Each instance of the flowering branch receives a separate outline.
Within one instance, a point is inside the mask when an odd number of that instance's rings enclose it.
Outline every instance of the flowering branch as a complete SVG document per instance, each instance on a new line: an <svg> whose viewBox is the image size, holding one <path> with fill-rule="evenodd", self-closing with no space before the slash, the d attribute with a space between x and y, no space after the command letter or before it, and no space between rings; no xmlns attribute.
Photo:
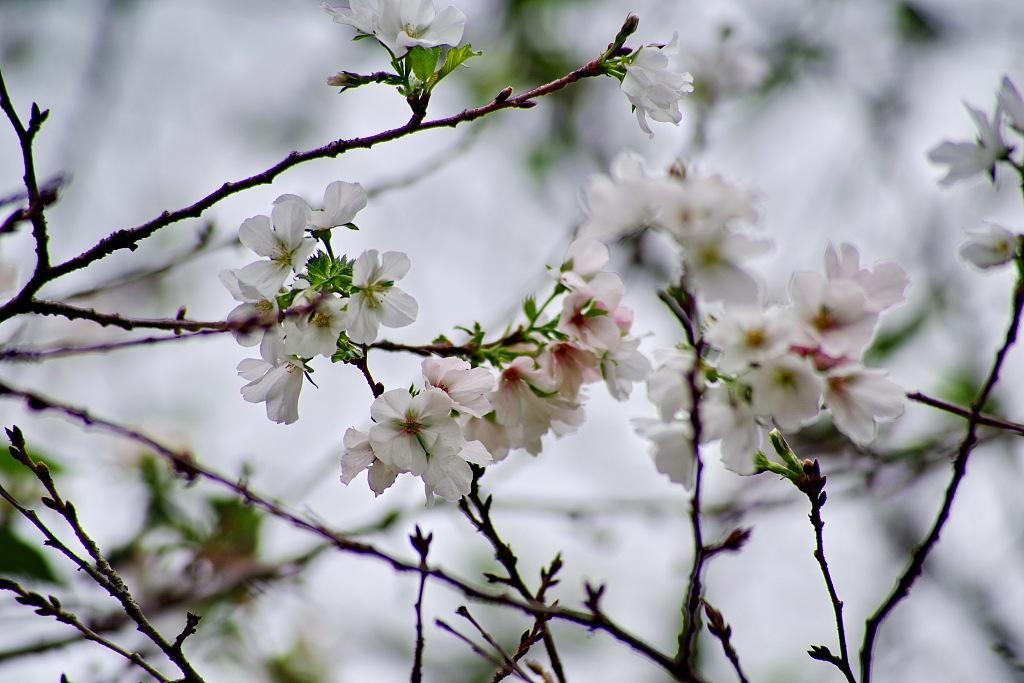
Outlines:
<svg viewBox="0 0 1024 683"><path fill-rule="evenodd" d="M424 574L474 600L510 607L531 615L557 619L604 632L647 658L674 676L676 663L672 658L611 620L601 609L597 599L589 599L584 611L521 600L507 594L487 592L437 566L421 567L419 563L406 561L366 543L359 542L320 523L303 517L286 509L280 504L250 488L244 481L238 481L200 464L187 451L177 451L134 429L96 416L80 408L54 401L35 393L18 389L0 381L0 397L9 396L22 400L32 410L55 411L85 425L97 427L123 438L146 446L168 461L176 473L190 480L201 478L231 491L242 500L261 509L295 528L319 537L341 551L372 558L385 563L400 573Z"/></svg>
<svg viewBox="0 0 1024 683"><path fill-rule="evenodd" d="M977 442L977 430L982 410L999 379L1001 369L1009 351L1016 341L1024 305L1024 253L1018 251L1015 260L1018 271L1013 293L1011 308L1011 319L1003 342L996 354L987 378L972 403L967 418L967 429L953 464L953 473L946 490L942 504L927 536L915 550L908 565L901 575L887 598L866 621L864 638L860 652L861 683L870 683L873 651L879 628L895 607L906 598L923 569L925 561L935 546L948 519L960 484L966 474L968 460Z"/></svg>

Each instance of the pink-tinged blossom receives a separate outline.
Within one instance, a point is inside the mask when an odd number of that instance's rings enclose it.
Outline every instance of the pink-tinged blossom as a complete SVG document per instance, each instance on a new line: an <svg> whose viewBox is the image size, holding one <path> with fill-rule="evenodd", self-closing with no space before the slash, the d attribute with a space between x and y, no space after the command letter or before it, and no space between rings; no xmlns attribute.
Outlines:
<svg viewBox="0 0 1024 683"><path fill-rule="evenodd" d="M742 378L751 387L753 412L757 415L771 416L781 429L788 431L795 430L818 415L824 386L821 378L807 360L793 355L786 355L763 362Z"/></svg>
<svg viewBox="0 0 1024 683"><path fill-rule="evenodd" d="M467 361L454 357L444 358L431 356L423 360L421 368L427 384L444 392L451 400L453 410L479 418L491 411L491 406L488 396L494 387L495 379L489 370L479 367L473 369Z"/></svg>
<svg viewBox="0 0 1024 683"><path fill-rule="evenodd" d="M467 441L480 441L491 455L494 462L502 461L507 455L511 447L511 440L507 429L498 422L495 415L492 413L482 418L470 417L465 420L463 428L464 434Z"/></svg>
<svg viewBox="0 0 1024 683"><path fill-rule="evenodd" d="M1001 109L1005 114L1011 126L1021 133L1024 133L1024 99L1016 87L1008 77L1004 76L1002 80L1000 89L997 94L998 104Z"/></svg>
<svg viewBox="0 0 1024 683"><path fill-rule="evenodd" d="M390 467L419 476L427 470L429 456L436 452L458 449L465 441L460 427L451 416L451 399L443 392L437 389L428 389L414 396L404 389L397 389L386 392L375 400L371 406L371 416L376 423L369 431L369 442L377 458Z"/></svg>
<svg viewBox="0 0 1024 683"><path fill-rule="evenodd" d="M744 268L744 263L750 259L762 255L771 248L771 241L765 238L759 238L722 229L712 229L688 234L675 236L683 250L683 259L687 275L696 290L708 300L735 303L754 303L759 297L760 287L756 278Z"/></svg>
<svg viewBox="0 0 1024 683"><path fill-rule="evenodd" d="M563 302L563 308L559 324L559 330L566 334L580 346L599 352L616 348L620 344L621 332L619 326L611 313L617 309L621 300L624 288L621 279L613 273L603 272L594 276L590 282L566 296Z"/></svg>
<svg viewBox="0 0 1024 683"><path fill-rule="evenodd" d="M1014 233L1002 226L994 223L987 223L987 227L974 230L964 230L968 239L960 245L959 252L960 258L975 268L984 270L1001 266L1012 261L1020 246L1020 238Z"/></svg>
<svg viewBox="0 0 1024 683"><path fill-rule="evenodd" d="M324 3L323 8L332 15L337 23L353 26L360 33L374 36L396 56L401 58L412 47L418 46L430 48L442 45L457 46L462 38L466 17L461 11L451 6L438 13L435 0L350 0L350 7L334 8Z"/></svg>
<svg viewBox="0 0 1024 683"><path fill-rule="evenodd" d="M304 201L293 199L286 199L273 206L271 217L257 216L244 221L239 230L239 237L244 246L267 259L251 263L235 272L238 281L255 289L266 298L275 297L291 273L300 272L316 247L316 241L306 235L306 228L309 222L310 210Z"/></svg>
<svg viewBox="0 0 1024 683"><path fill-rule="evenodd" d="M875 311L881 311L904 302L906 290L911 282L905 270L894 261L885 261L878 263L872 268L861 268L859 251L854 245L847 243L841 244L838 251L831 242L826 246L825 259L825 269L828 280L847 280L856 283L862 287L868 308Z"/></svg>
<svg viewBox="0 0 1024 683"><path fill-rule="evenodd" d="M649 126L647 119L678 125L683 117L679 106L683 96L693 90L693 80L689 73L673 71L670 67L669 56L678 53L678 33L669 44L662 46L647 45L640 48L624 60L626 72L621 84L621 89L633 106L641 129L652 138L653 133Z"/></svg>
<svg viewBox="0 0 1024 683"><path fill-rule="evenodd" d="M800 271L793 274L789 287L789 293L794 317L804 338L802 342L810 346L820 346L825 353L834 357L847 356L858 359L874 334L878 321L878 312L869 307L867 298L861 286L849 280L828 280L821 274L808 271Z"/></svg>
<svg viewBox="0 0 1024 683"><path fill-rule="evenodd" d="M701 416L703 428L703 436L706 441L721 439L720 448L722 461L727 468L739 474L747 475L755 473L754 455L763 442L763 430L759 425L751 405L741 393L746 389L742 386L734 389L722 384L706 389L701 402Z"/></svg>
<svg viewBox="0 0 1024 683"><path fill-rule="evenodd" d="M541 451L541 437L551 428L559 435L571 432L582 423L583 411L577 403L555 395L555 385L542 369L536 366L532 359L524 356L514 360L502 371L497 387L491 398L497 420L507 431L510 447L523 448L535 455Z"/></svg>
<svg viewBox="0 0 1024 683"><path fill-rule="evenodd" d="M906 392L888 378L886 372L852 364L835 368L827 374L825 386L825 405L831 411L835 427L857 444L864 445L872 441L876 436L878 422L893 420L903 414L906 400Z"/></svg>
<svg viewBox="0 0 1024 683"><path fill-rule="evenodd" d="M585 286L607 263L609 259L609 248L601 242L587 238L581 238L573 242L569 247L563 262L555 275L560 283L569 288L574 289Z"/></svg>
<svg viewBox="0 0 1024 683"><path fill-rule="evenodd" d="M347 485L364 470L368 470L368 485L377 497L393 484L400 472L377 459L370 445L367 433L349 427L344 436L343 441L345 451L341 460L341 482Z"/></svg>
<svg viewBox="0 0 1024 683"><path fill-rule="evenodd" d="M285 346L290 354L309 359L320 354L329 358L337 351L338 338L345 328L346 316L343 310L348 300L335 295L327 295L319 300L314 311L308 314L289 316L284 323L286 338ZM322 295L307 289L302 295L296 297L292 308L307 307Z"/></svg>
<svg viewBox="0 0 1024 683"><path fill-rule="evenodd" d="M688 421L681 420L665 421L648 418L634 418L632 422L636 433L651 441L651 451L657 471L667 476L672 482L681 484L688 490L693 487L695 478L695 459L691 427Z"/></svg>
<svg viewBox="0 0 1024 683"><path fill-rule="evenodd" d="M412 324L418 313L418 305L415 299L393 284L410 270L410 260L404 253L391 251L378 255L377 250L368 250L359 256L353 264L353 278L354 292L348 302L345 329L353 343L368 344L376 340L380 325L394 328Z"/></svg>
<svg viewBox="0 0 1024 683"><path fill-rule="evenodd" d="M620 401L626 400L631 393L633 384L645 380L649 375L652 369L650 361L638 350L641 340L638 338L624 337L617 348L603 353L600 360L600 372L612 397Z"/></svg>
<svg viewBox="0 0 1024 683"><path fill-rule="evenodd" d="M570 399L576 399L582 385L598 381L602 378L598 369L598 357L592 352L566 341L550 343L537 361L551 380L560 394Z"/></svg>
<svg viewBox="0 0 1024 683"><path fill-rule="evenodd" d="M265 402L267 418L277 423L290 424L298 420L298 401L304 378L304 371L300 360L286 354L283 343L277 334L266 334L261 345L261 359L243 359L238 366L238 374L249 382L241 388L241 394L244 400L253 403Z"/></svg>
<svg viewBox="0 0 1024 683"><path fill-rule="evenodd" d="M309 224L309 229L323 230L345 225L353 221L357 213L367 205L368 196L361 184L342 181L335 181L328 185L325 190L321 209L315 210L310 207ZM274 204L284 201L299 201L308 206L304 199L295 195L288 194L278 197Z"/></svg>
<svg viewBox="0 0 1024 683"><path fill-rule="evenodd" d="M234 338L241 346L250 347L261 343L267 330L272 329L277 326L272 324L278 319L278 306L275 297L266 297L254 287L239 280L237 270L224 270L219 274L219 278L235 300L241 302L226 316L229 323L239 324L255 320L260 325L272 325L268 328L262 326L247 330L237 329L232 331Z"/></svg>
<svg viewBox="0 0 1024 683"><path fill-rule="evenodd" d="M692 393L687 375L693 369L693 351L672 349L664 351L656 351L656 366L647 379L647 391L649 400L657 407L659 415L663 421L669 421L690 410L692 403Z"/></svg>
<svg viewBox="0 0 1024 683"><path fill-rule="evenodd" d="M1008 156L1010 149L1002 138L1001 127L1001 109L998 108L991 122L984 112L965 104L968 111L976 127L977 137L975 142L955 142L945 141L931 150L928 156L933 163L948 166L946 175L940 180L940 184L946 186L982 173L988 173L994 180L996 163Z"/></svg>
<svg viewBox="0 0 1024 683"><path fill-rule="evenodd" d="M792 322L784 310L777 307L765 309L742 306L726 308L705 334L706 341L723 352L718 366L729 372L738 371L753 363L782 354L789 348L792 338Z"/></svg>

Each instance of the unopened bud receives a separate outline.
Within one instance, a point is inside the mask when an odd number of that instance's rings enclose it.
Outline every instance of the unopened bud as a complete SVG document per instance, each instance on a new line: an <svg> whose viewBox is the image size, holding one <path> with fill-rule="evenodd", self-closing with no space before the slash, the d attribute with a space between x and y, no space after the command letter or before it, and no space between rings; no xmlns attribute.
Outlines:
<svg viewBox="0 0 1024 683"><path fill-rule="evenodd" d="M504 102L510 98L513 92L512 86L508 86L499 92L493 100L497 103Z"/></svg>

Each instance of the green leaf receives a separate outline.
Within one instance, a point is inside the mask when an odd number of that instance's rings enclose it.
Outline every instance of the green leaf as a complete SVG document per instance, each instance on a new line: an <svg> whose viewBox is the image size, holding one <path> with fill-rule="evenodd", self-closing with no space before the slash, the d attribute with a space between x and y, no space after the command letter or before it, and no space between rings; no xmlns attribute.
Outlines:
<svg viewBox="0 0 1024 683"><path fill-rule="evenodd" d="M537 314L536 300L531 296L526 298L523 304L523 310L528 320L532 323L536 320Z"/></svg>
<svg viewBox="0 0 1024 683"><path fill-rule="evenodd" d="M415 46L406 54L406 59L416 77L422 82L426 82L435 72L440 56L441 48L437 47L428 49L420 46Z"/></svg>
<svg viewBox="0 0 1024 683"><path fill-rule="evenodd" d="M438 76L438 80L443 79L457 68L473 57L479 56L483 54L481 51L474 51L470 45L451 48L447 53L445 61L440 70Z"/></svg>
<svg viewBox="0 0 1024 683"><path fill-rule="evenodd" d="M348 294L352 284L352 262L343 257L333 257L325 253L319 253L307 261L305 278L316 292L331 291Z"/></svg>
<svg viewBox="0 0 1024 683"><path fill-rule="evenodd" d="M0 527L0 575L7 576L15 576L38 580L56 584L61 583L51 568L45 556L39 548L26 542L16 535L10 527Z"/></svg>

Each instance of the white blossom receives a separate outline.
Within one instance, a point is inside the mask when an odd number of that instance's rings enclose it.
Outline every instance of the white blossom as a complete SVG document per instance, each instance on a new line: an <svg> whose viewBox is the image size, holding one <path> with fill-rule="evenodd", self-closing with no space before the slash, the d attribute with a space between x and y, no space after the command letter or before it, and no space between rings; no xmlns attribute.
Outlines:
<svg viewBox="0 0 1024 683"><path fill-rule="evenodd" d="M878 322L878 313L870 308L864 290L860 285L845 279L829 280L817 272L799 271L794 273L790 282L789 292L793 307L794 318L798 323L806 344L812 347L820 346L826 354L836 357L849 356L858 358L872 338Z"/></svg>
<svg viewBox="0 0 1024 683"><path fill-rule="evenodd" d="M582 238L574 241L569 247L563 262L555 275L560 283L571 289L582 287L596 275L607 263L609 259L609 248L601 242L587 238Z"/></svg>
<svg viewBox="0 0 1024 683"><path fill-rule="evenodd" d="M496 415L492 412L486 416L480 418L468 416L463 425L463 431L467 441L480 441L491 455L493 462L498 462L506 457L511 447L511 438L506 428L497 421Z"/></svg>
<svg viewBox="0 0 1024 683"><path fill-rule="evenodd" d="M449 501L457 501L470 492L472 480L472 471L469 463L484 466L492 462L491 456L480 441L465 442L456 450L445 445L431 453L426 470L423 474L423 478L428 506L433 504L433 498L435 494Z"/></svg>
<svg viewBox="0 0 1024 683"><path fill-rule="evenodd" d="M496 419L507 431L510 448L524 448L534 456L542 450L541 437L552 429L559 435L570 433L582 423L583 411L577 403L555 395L555 385L542 369L534 364L533 359L523 356L517 358L505 367L500 376L497 387L491 396L491 402L495 409Z"/></svg>
<svg viewBox="0 0 1024 683"><path fill-rule="evenodd" d="M350 7L332 8L324 2L323 8L333 16L337 23L353 26L360 33L374 36L396 56L401 58L411 47L420 46L428 48L444 45L457 46L462 38L466 17L461 11L451 6L438 13L435 0L350 0Z"/></svg>
<svg viewBox="0 0 1024 683"><path fill-rule="evenodd" d="M460 426L451 416L451 399L441 390L429 389L413 396L405 388L385 392L371 404L371 416L376 424L369 430L369 442L377 458L393 468L419 476L426 471L430 454L459 449L465 442Z"/></svg>
<svg viewBox="0 0 1024 683"><path fill-rule="evenodd" d="M310 210L307 204L301 200L287 199L273 206L271 218L261 215L244 220L239 230L239 238L244 245L255 253L268 259L251 263L236 272L237 280L250 286L268 298L274 297L292 272L300 272L316 247L316 241L306 235L306 228L309 223Z"/></svg>
<svg viewBox="0 0 1024 683"><path fill-rule="evenodd" d="M826 246L825 259L825 267L826 275L829 280L847 280L860 285L865 295L867 308L876 311L881 311L905 301L905 292L909 284L909 277L903 268L893 261L885 261L878 263L872 268L860 268L859 251L854 245L847 243L840 244L839 251L831 242Z"/></svg>
<svg viewBox="0 0 1024 683"><path fill-rule="evenodd" d="M687 489L693 488L695 477L695 457L692 436L692 429L688 421L681 420L665 421L648 418L634 418L632 422L636 433L651 441L651 451L657 471L668 476L671 482L682 484Z"/></svg>
<svg viewBox="0 0 1024 683"><path fill-rule="evenodd" d="M424 359L421 365L422 372L428 385L444 392L451 400L452 408L460 412L479 418L492 410L488 396L494 387L495 379L489 370L481 367L473 368L464 360L457 358L428 357Z"/></svg>
<svg viewBox="0 0 1024 683"><path fill-rule="evenodd" d="M1024 99L1013 83L1008 77L1004 76L1001 83L1001 87L997 95L999 106L1006 115L1011 125L1018 131L1024 133Z"/></svg>
<svg viewBox="0 0 1024 683"><path fill-rule="evenodd" d="M633 337L624 337L617 348L603 353L600 359L600 372L612 397L620 401L626 400L631 393L633 384L646 380L652 369L650 361L638 350L641 340Z"/></svg>
<svg viewBox="0 0 1024 683"><path fill-rule="evenodd" d="M633 106L641 129L653 138L647 118L662 122L670 122L677 125L683 117L678 104L684 95L693 91L693 79L689 73L670 70L669 56L677 53L678 33L669 44L660 47L652 45L643 46L625 60L626 72L620 87Z"/></svg>
<svg viewBox="0 0 1024 683"><path fill-rule="evenodd" d="M593 175L581 193L581 203L587 216L580 230L582 236L604 241L614 241L635 230L652 224L658 212L654 189L672 180L656 176L646 168L642 157L631 152L622 152L611 162L610 175Z"/></svg>
<svg viewBox="0 0 1024 683"><path fill-rule="evenodd" d="M772 307L767 309L745 306L729 306L705 333L705 341L722 351L722 356L719 365L721 369L731 372L738 371L751 364L782 354L789 348L792 338L792 322L783 309Z"/></svg>
<svg viewBox="0 0 1024 683"><path fill-rule="evenodd" d="M753 195L748 191L734 185L719 175L702 176L688 171L683 177L669 183L664 183L651 189L660 208L657 215L657 224L678 240L694 234L752 223L757 217Z"/></svg>
<svg viewBox="0 0 1024 683"><path fill-rule="evenodd" d="M377 459L370 445L367 433L349 427L343 438L345 450L341 460L341 482L347 485L362 471L368 470L368 483L371 490L378 496L393 484L400 472Z"/></svg>
<svg viewBox="0 0 1024 683"><path fill-rule="evenodd" d="M320 355L330 358L337 350L338 338L345 328L346 318L344 309L348 300L335 295L323 295L311 290L307 290L301 295L296 297L293 308L308 307L313 301L320 299L311 313L300 315L291 315L283 322L286 335L286 347L289 353L304 358L309 358Z"/></svg>
<svg viewBox="0 0 1024 683"><path fill-rule="evenodd" d="M227 316L228 323L240 323L254 320L261 324L269 325L277 320L279 310L276 298L265 296L254 287L240 280L238 276L238 270L224 270L219 274L219 278L235 300L241 302ZM241 346L250 347L261 343L267 331L276 328L275 324L271 327L258 327L248 330L236 329L231 332L236 340Z"/></svg>
<svg viewBox="0 0 1024 683"><path fill-rule="evenodd" d="M321 209L315 210L310 207L308 228L320 230L333 228L351 223L358 212L367 206L368 196L361 184L342 181L336 181L329 184L325 190ZM303 198L292 194L285 194L275 199L275 204L284 201L297 201L308 205Z"/></svg>
<svg viewBox="0 0 1024 683"><path fill-rule="evenodd" d="M752 392L752 410L757 415L771 416L781 429L788 431L798 429L802 424L818 416L824 383L807 359L789 354L763 362L744 376L743 380L749 384Z"/></svg>
<svg viewBox="0 0 1024 683"><path fill-rule="evenodd" d="M763 431L759 425L752 407L744 396L739 395L745 388L741 386L734 390L723 383L709 388L704 392L700 406L703 431L703 436L706 441L721 439L720 448L722 462L731 470L739 474L747 475L755 473L754 456L763 443Z"/></svg>
<svg viewBox="0 0 1024 683"><path fill-rule="evenodd" d="M687 276L692 282L697 291L710 301L719 301L737 303L753 303L759 298L760 287L757 279L744 268L743 263L770 250L771 241L721 229L712 229L676 237L682 247Z"/></svg>
<svg viewBox="0 0 1024 683"><path fill-rule="evenodd" d="M940 185L949 185L982 173L987 173L994 178L996 164L1010 152L1002 137L1000 128L1002 112L998 109L991 122L984 112L965 104L977 130L977 142L943 142L929 152L929 159L934 163L948 166L947 174L940 181Z"/></svg>
<svg viewBox="0 0 1024 683"><path fill-rule="evenodd" d="M376 340L379 326L400 327L413 323L418 313L418 305L415 299L399 288L394 286L394 281L401 279L408 271L411 265L408 256L400 252L389 251L380 256L376 250L368 250L359 256L353 264L353 284L355 290L348 302L345 324L346 331L353 343L368 344Z"/></svg>
<svg viewBox="0 0 1024 683"><path fill-rule="evenodd" d="M960 245L959 252L960 257L967 263L979 269L988 269L1000 266L1012 261L1020 246L1019 237L1009 230L1002 226L994 223L987 223L987 227L974 230L965 230L968 239Z"/></svg>
<svg viewBox="0 0 1024 683"><path fill-rule="evenodd" d="M656 366L647 379L647 391L649 400L655 405L662 420L669 421L682 413L689 411L692 405L692 393L688 376L693 367L693 352L688 350L671 349L656 352Z"/></svg>
<svg viewBox="0 0 1024 683"><path fill-rule="evenodd" d="M875 439L878 421L896 419L903 413L906 400L905 391L886 377L887 373L880 370L868 369L856 364L838 366L827 373L824 398L826 407L830 409L835 427L857 444L865 445Z"/></svg>
<svg viewBox="0 0 1024 683"><path fill-rule="evenodd" d="M238 374L249 382L241 388L242 399L253 403L266 402L266 413L268 418L276 423L291 424L298 420L298 401L304 378L304 370L300 360L286 353L283 343L277 334L266 334L261 345L261 359L243 359L238 366Z"/></svg>

